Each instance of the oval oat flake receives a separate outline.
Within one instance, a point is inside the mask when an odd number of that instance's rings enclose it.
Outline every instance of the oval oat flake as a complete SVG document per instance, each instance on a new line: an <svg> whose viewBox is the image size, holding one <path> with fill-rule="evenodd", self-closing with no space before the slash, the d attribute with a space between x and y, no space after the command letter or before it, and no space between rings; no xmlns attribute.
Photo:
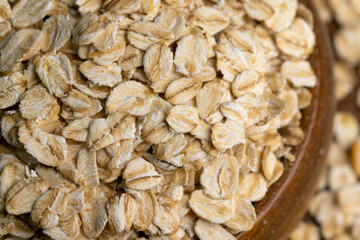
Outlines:
<svg viewBox="0 0 360 240"><path fill-rule="evenodd" d="M205 194L203 190L197 190L192 192L191 196L189 200L189 205L192 210L199 216L213 223L223 223L229 220L233 215L233 204L231 200L227 199L213 199L209 197Z"/></svg>
<svg viewBox="0 0 360 240"><path fill-rule="evenodd" d="M44 85L48 90L50 94L60 98L66 96L70 92L72 88L73 76L72 67L69 59L63 53L59 53L55 55L51 54L43 55L35 59L35 70Z"/></svg>
<svg viewBox="0 0 360 240"><path fill-rule="evenodd" d="M30 212L35 201L39 196L47 190L50 186L49 182L40 178L34 177L30 177L32 178L25 179L15 184L8 192L6 198L6 211L11 214L18 215Z"/></svg>

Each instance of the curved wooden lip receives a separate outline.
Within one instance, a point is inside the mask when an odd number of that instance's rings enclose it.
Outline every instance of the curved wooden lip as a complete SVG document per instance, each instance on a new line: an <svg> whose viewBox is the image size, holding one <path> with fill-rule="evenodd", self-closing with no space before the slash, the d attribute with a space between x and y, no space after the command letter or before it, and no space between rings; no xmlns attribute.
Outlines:
<svg viewBox="0 0 360 240"><path fill-rule="evenodd" d="M286 238L297 223L305 213L308 204L317 187L317 183L325 166L327 151L331 141L333 116L335 111L335 102L333 90L332 61L332 55L328 35L317 14L311 1L303 0L299 0L305 5L314 13L316 40L316 47L310 59L311 64L319 80L317 86L312 90L313 98L311 106L304 110L301 125L304 131L306 137L302 145L292 150L296 158L295 162L285 161L285 170L283 176L275 183L270 187L268 192L263 200L255 204L256 211L259 216L252 230L242 233L237 236L239 240L259 240L272 239L277 240Z"/></svg>

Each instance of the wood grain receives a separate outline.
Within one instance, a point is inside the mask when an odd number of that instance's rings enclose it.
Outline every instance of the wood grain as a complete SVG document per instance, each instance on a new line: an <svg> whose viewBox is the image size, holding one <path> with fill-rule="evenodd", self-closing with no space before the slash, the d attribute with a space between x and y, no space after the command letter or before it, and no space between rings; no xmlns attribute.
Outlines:
<svg viewBox="0 0 360 240"><path fill-rule="evenodd" d="M335 108L333 89L332 62L332 53L327 32L320 20L311 1L309 0L299 0L311 9L315 16L315 31L317 40L317 44L314 52L311 57L310 61L319 81L318 85L312 90L313 98L311 106L303 111L303 117L301 125L305 133L305 140L302 145L293 150L296 159L294 163L285 162L285 170L283 175L275 184L271 186L265 198L261 201L255 204L258 218L252 230L238 235L238 240L279 240L286 239L293 228L304 215L307 209L308 204L317 188L317 183L325 166L327 151L331 140L333 116Z"/></svg>

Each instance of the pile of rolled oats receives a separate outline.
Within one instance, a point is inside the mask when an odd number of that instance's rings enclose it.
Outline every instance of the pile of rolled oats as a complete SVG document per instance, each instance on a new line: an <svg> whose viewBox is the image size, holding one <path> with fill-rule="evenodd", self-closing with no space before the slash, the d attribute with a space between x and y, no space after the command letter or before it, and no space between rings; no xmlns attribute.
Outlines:
<svg viewBox="0 0 360 240"><path fill-rule="evenodd" d="M360 240L360 141L359 123L356 118L352 113L338 111L335 116L335 120L333 129L334 135L334 140L330 147L326 170L323 175L317 191L308 209L308 216L306 220L300 223L290 236L290 240L318 240L322 239L331 240Z"/></svg>
<svg viewBox="0 0 360 240"><path fill-rule="evenodd" d="M269 187L283 174L283 159L295 160L290 148L301 144L304 134L300 126L301 110L310 105L311 93L307 88L316 86L317 80L308 60L315 44L312 13L296 0L211 0L16 0L0 0L0 99L2 140L9 152L0 156L0 235L13 238L92 239L235 239L234 234L251 229L257 217L252 203L263 199Z"/></svg>
<svg viewBox="0 0 360 240"><path fill-rule="evenodd" d="M331 240L360 240L360 144L359 119L359 115L346 111L338 111L336 114L333 128L334 138L330 148L326 169L321 182L308 210L308 216L297 227L291 235L290 240L318 240L322 239ZM335 87L336 99L340 101L347 97L355 88L358 83L358 78L356 70L360 62L360 45L358 44L360 40L360 2L355 0L316 0L315 2L323 21L328 24L332 21L332 26L336 23L338 27L333 34L332 39L335 52L337 57L334 67ZM360 108L360 95L358 92L358 96L351 100ZM339 107L341 108L343 103L339 102Z"/></svg>
<svg viewBox="0 0 360 240"><path fill-rule="evenodd" d="M314 2L321 18L326 25L331 23L338 26L334 32L331 26L330 30L332 33L332 41L336 56L336 60L334 64L335 90L336 99L339 101L344 99L353 89L357 83L356 74L354 67L358 66L360 62L360 47L358 43L360 39L360 3L356 0L314 0ZM360 106L360 89L359 92L357 102L358 106Z"/></svg>

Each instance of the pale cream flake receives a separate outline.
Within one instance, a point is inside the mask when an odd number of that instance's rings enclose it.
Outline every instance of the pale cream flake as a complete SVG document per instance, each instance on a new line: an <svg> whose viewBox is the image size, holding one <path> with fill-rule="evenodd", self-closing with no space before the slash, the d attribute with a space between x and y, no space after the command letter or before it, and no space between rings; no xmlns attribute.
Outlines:
<svg viewBox="0 0 360 240"><path fill-rule="evenodd" d="M5 38L10 35L9 34L11 30L11 23L8 21L2 21L4 22L0 22L0 47L3 47L4 42L4 38Z"/></svg>
<svg viewBox="0 0 360 240"><path fill-rule="evenodd" d="M223 154L211 164L209 166L205 166L201 174L200 181L204 188L204 192L208 195L213 198L225 198L233 195L237 191L239 180L239 165L235 157L225 154Z"/></svg>
<svg viewBox="0 0 360 240"><path fill-rule="evenodd" d="M169 234L175 231L178 227L180 222L180 218L178 214L178 204L171 197L164 195L160 195L158 196L157 196L154 208L154 215L153 222L156 226L160 228L162 234Z"/></svg>
<svg viewBox="0 0 360 240"><path fill-rule="evenodd" d="M265 102L262 98L250 93L239 97L233 101L224 103L220 106L220 110L225 117L229 120L240 122L246 127L254 125L265 119L269 114L267 106Z"/></svg>
<svg viewBox="0 0 360 240"><path fill-rule="evenodd" d="M194 35L189 35L182 38L177 44L174 60L174 64L176 65L176 71L181 73L187 76L193 76L201 73L206 64L207 59L205 45L201 38Z"/></svg>
<svg viewBox="0 0 360 240"><path fill-rule="evenodd" d="M65 119L71 120L78 119L86 117L91 117L98 113L103 109L101 103L98 99L93 98L89 98L90 100L90 104L86 109L78 110L78 105L77 107L76 105L74 109L74 103L73 101L70 106L66 106L66 104L65 103L62 107L60 116ZM68 95L68 97L72 97L74 95Z"/></svg>
<svg viewBox="0 0 360 240"><path fill-rule="evenodd" d="M280 32L276 36L276 42L279 48L284 54L295 57L300 58L306 57L310 55L313 51L315 44L315 35L311 28L305 20L301 18L296 18L290 28Z"/></svg>
<svg viewBox="0 0 360 240"><path fill-rule="evenodd" d="M35 122L30 122L29 124L23 123L19 127L18 134L20 142L24 144L24 146L28 153L35 157L36 160L45 165L50 166L58 166L65 162L67 158L67 145L65 139L61 136L53 134L48 133L38 128Z"/></svg>
<svg viewBox="0 0 360 240"><path fill-rule="evenodd" d="M200 120L197 125L197 127L190 132L193 135L197 138L201 140L203 140L210 141L211 137L211 125L206 122L202 120Z"/></svg>
<svg viewBox="0 0 360 240"><path fill-rule="evenodd" d="M359 124L356 118L352 113L348 112L337 112L335 115L333 129L334 136L338 144L344 149L348 149L351 145L357 138L359 133Z"/></svg>
<svg viewBox="0 0 360 240"><path fill-rule="evenodd" d="M171 5L173 5L177 7L186 7L190 5L192 1L193 0L166 0L164 1Z"/></svg>
<svg viewBox="0 0 360 240"><path fill-rule="evenodd" d="M24 239L31 239L35 234L35 230L30 227L29 224L19 218L16 217L10 218L7 216L2 215L0 219L1 219L1 233L3 236L7 235L11 235L6 238L11 239L15 239L19 238Z"/></svg>
<svg viewBox="0 0 360 240"><path fill-rule="evenodd" d="M77 168L80 178L78 183L87 187L95 187L100 184L99 183L99 179L96 161L96 152L92 150L84 149L79 152L77 160Z"/></svg>
<svg viewBox="0 0 360 240"><path fill-rule="evenodd" d="M177 105L170 109L170 110L166 118L167 123L177 132L180 133L185 133L190 132L196 128L199 121L200 121L198 111L196 108L190 106L184 105Z"/></svg>
<svg viewBox="0 0 360 240"><path fill-rule="evenodd" d="M357 182L356 184L346 186L342 186L341 189L338 190L337 195L338 202L340 207L344 214L349 213L351 213L356 214L359 210L359 202L360 190L360 186Z"/></svg>
<svg viewBox="0 0 360 240"><path fill-rule="evenodd" d="M338 61L334 63L333 69L335 84L335 96L337 100L341 100L345 98L349 93L353 91L357 81L356 78L356 74L353 68L352 68L345 63L343 62Z"/></svg>
<svg viewBox="0 0 360 240"><path fill-rule="evenodd" d="M148 19L152 19L156 16L158 15L161 5L161 0L151 0L147 1L143 1L141 2L140 13L141 13L140 16L146 16L143 18Z"/></svg>
<svg viewBox="0 0 360 240"><path fill-rule="evenodd" d="M329 0L322 4L324 6L320 9L323 9L325 7L329 8L328 11L331 11L327 14L332 14L334 15L329 18L334 17L338 23L347 28L349 28L357 26L358 21L360 21L360 10L356 1L357 0Z"/></svg>
<svg viewBox="0 0 360 240"><path fill-rule="evenodd" d="M151 82L150 86L155 93L164 93L169 84L175 80L182 78L184 76L181 74L176 72L175 69L174 64L170 74L167 78L163 79L160 80L155 82Z"/></svg>
<svg viewBox="0 0 360 240"><path fill-rule="evenodd" d="M71 34L72 25L71 24L65 16L61 15L52 15L49 19L48 18L42 26L43 37L43 41L41 49L45 52L56 51L61 48L70 40Z"/></svg>
<svg viewBox="0 0 360 240"><path fill-rule="evenodd" d="M310 63L307 61L285 61L281 66L281 74L288 80L292 83L294 87L313 87L317 84L317 79L314 72L311 67Z"/></svg>
<svg viewBox="0 0 360 240"><path fill-rule="evenodd" d="M112 87L119 83L122 79L121 72L121 68L115 63L113 63L107 66L101 66L96 64L89 61L88 61L81 63L79 66L79 71L83 73L85 77L95 85Z"/></svg>
<svg viewBox="0 0 360 240"><path fill-rule="evenodd" d="M199 216L211 222L216 223L223 223L229 220L233 215L234 208L233 205L234 202L228 199L213 199L209 197L204 194L203 190L197 190L192 192L191 196L189 200L189 205L192 210Z"/></svg>
<svg viewBox="0 0 360 240"><path fill-rule="evenodd" d="M37 174L42 178L46 180L50 183L50 187L53 189L54 188L58 188L66 192L69 192L74 191L77 189L75 185L62 176L61 173L57 172L54 168L50 167L47 167L39 164L36 168L36 174Z"/></svg>
<svg viewBox="0 0 360 240"><path fill-rule="evenodd" d="M244 9L249 16L250 17L258 21L263 21L269 19L273 16L274 12L273 5L271 5L271 1L261 0L248 0L244 1Z"/></svg>
<svg viewBox="0 0 360 240"><path fill-rule="evenodd" d="M271 147L267 146L264 150L262 154L261 161L262 170L264 175L266 179L270 182L275 178L278 178L279 176L279 172L281 176L283 171L283 167L282 164L277 158L273 152L272 153Z"/></svg>
<svg viewBox="0 0 360 240"><path fill-rule="evenodd" d="M265 72L266 62L265 57L265 53L259 42L260 42L259 36L254 31L244 30L227 30L220 35L219 43L216 47L217 64L217 68L221 71L224 76L224 80L226 80L230 82L234 81L235 77L241 72L248 69L254 69L261 73Z"/></svg>
<svg viewBox="0 0 360 240"><path fill-rule="evenodd" d="M192 14L193 14L192 18L190 20L193 24L201 27L211 35L213 35L221 31L226 28L229 24L229 18L224 14L220 11L210 7L201 7L196 9L195 9Z"/></svg>
<svg viewBox="0 0 360 240"><path fill-rule="evenodd" d="M110 0L108 1L104 1L106 2L102 4L105 5L106 3L106 10L118 15L130 14L135 12L141 7L142 1L140 0Z"/></svg>
<svg viewBox="0 0 360 240"><path fill-rule="evenodd" d="M71 89L73 90L66 96L67 97L61 98L62 103L67 107L73 110L74 111L85 111L91 107L92 105L92 99L85 94L75 89Z"/></svg>
<svg viewBox="0 0 360 240"><path fill-rule="evenodd" d="M130 26L127 33L127 38L131 44L140 49L145 50L151 45L154 43L156 43L164 41L170 41L175 38L174 37L174 33L170 30L161 25L157 24L153 22L138 22L131 25Z"/></svg>
<svg viewBox="0 0 360 240"><path fill-rule="evenodd" d="M127 193L124 193L119 196L115 196L114 198L110 199L109 204L107 207L107 211L110 225L118 234L124 231L130 231L136 214L137 214L137 206L136 201L134 197Z"/></svg>
<svg viewBox="0 0 360 240"><path fill-rule="evenodd" d="M321 227L321 232L324 237L329 238L335 236L344 232L344 216L343 214L337 205L335 205L335 198L333 193L326 191L320 191L311 202L310 212L315 218Z"/></svg>
<svg viewBox="0 0 360 240"><path fill-rule="evenodd" d="M106 207L108 203L108 199L105 196L103 191L98 187L93 188L84 188L84 200L85 204L83 209L80 211L80 215L82 222L82 227L83 233L86 237L91 238L97 238L101 233L104 229L108 221L108 215L107 217Z"/></svg>
<svg viewBox="0 0 360 240"><path fill-rule="evenodd" d="M264 91L265 87L265 80L263 75L255 70L251 69L252 70L246 70L237 75L234 81L232 82L231 87L232 92L235 97L238 97L245 94L249 93L253 93L259 96L260 94L261 96Z"/></svg>
<svg viewBox="0 0 360 240"><path fill-rule="evenodd" d="M319 240L320 238L319 231L316 225L310 222L309 223L301 222L293 231L290 236L290 240L305 240L303 239L312 240ZM336 238L338 239L342 239L343 238ZM344 239L345 240L346 240L346 238Z"/></svg>
<svg viewBox="0 0 360 240"><path fill-rule="evenodd" d="M105 167L113 174L108 178L103 181L107 182L111 182L111 180L115 180L119 175L120 177L121 172L125 167L127 163L131 160L132 156L132 152L134 149L134 144L133 140L122 140L106 147L107 152L111 158L107 163ZM110 151L110 147L112 147L113 151Z"/></svg>
<svg viewBox="0 0 360 240"><path fill-rule="evenodd" d="M105 21L104 26L105 24L104 30L93 40L92 41L92 46L99 52L106 52L110 51L114 49L117 43L121 42L124 38L125 37L123 32L122 31L118 31L118 26L116 20L111 17L104 15ZM91 54L92 50L92 48L91 47L89 54Z"/></svg>
<svg viewBox="0 0 360 240"><path fill-rule="evenodd" d="M165 99L170 103L175 105L180 104L184 104L188 102L194 98L197 94L199 91L201 87L201 83L200 79L196 78L181 78L171 82L167 87L165 93Z"/></svg>
<svg viewBox="0 0 360 240"><path fill-rule="evenodd" d="M79 45L87 45L93 43L103 34L105 34L108 29L112 27L116 23L112 20L110 15L101 15L99 16L91 12L89 12L82 16L79 22L78 21L73 30L73 43ZM115 39L117 33L115 28L111 36ZM106 49L102 49L103 51L108 50Z"/></svg>
<svg viewBox="0 0 360 240"><path fill-rule="evenodd" d="M352 64L356 64L360 59L360 48L358 47L358 43L357 39L359 39L360 35L360 27L354 27L352 28L341 28L336 34L333 40L337 54L343 59L351 63Z"/></svg>
<svg viewBox="0 0 360 240"><path fill-rule="evenodd" d="M89 86L87 81L85 78L78 69L79 62L72 62L73 66L73 74L74 78L73 85L76 89L92 98L103 99L107 98L111 91L111 87L101 86Z"/></svg>
<svg viewBox="0 0 360 240"><path fill-rule="evenodd" d="M159 144L153 147L154 153L154 154L158 159L174 165L179 167L183 165L181 161L179 165L178 163L174 161L174 159L183 158L185 156L183 152L186 148L188 144L187 140L183 134L176 134L174 137L164 143ZM146 158L149 155L145 155Z"/></svg>
<svg viewBox="0 0 360 240"><path fill-rule="evenodd" d="M64 240L69 239L76 239L80 234L81 220L79 216L78 215L74 215L73 217L66 221L61 221L58 226L53 227L46 229L43 230L44 233L54 239Z"/></svg>
<svg viewBox="0 0 360 240"><path fill-rule="evenodd" d="M53 5L54 0L21 0L17 2L17 4L12 8L11 17L11 21L13 26L17 28L25 28L30 26L34 24L43 18L51 9Z"/></svg>
<svg viewBox="0 0 360 240"><path fill-rule="evenodd" d="M299 17L305 20L313 30L314 28L314 17L311 11L308 7L301 3L299 3L298 6L297 13L297 17Z"/></svg>
<svg viewBox="0 0 360 240"><path fill-rule="evenodd" d="M162 175L157 172L152 164L139 157L135 159L128 163L122 175L122 176L125 181L125 186L132 189L139 190L145 190L150 189L159 184L163 181Z"/></svg>
<svg viewBox="0 0 360 240"><path fill-rule="evenodd" d="M295 91L291 89L287 89L289 90L285 90L279 94L279 98L284 101L286 105L284 110L283 108L279 116L277 117L280 122L280 126L285 126L289 124L295 115L298 110L297 108L298 104L298 99L297 95Z"/></svg>
<svg viewBox="0 0 360 240"><path fill-rule="evenodd" d="M211 66L207 65L209 66L205 66L202 73L195 76L195 78L199 78L201 81L202 82L207 82L211 81L215 79L217 74L216 75L215 66Z"/></svg>
<svg viewBox="0 0 360 240"><path fill-rule="evenodd" d="M170 7L166 7L162 6L162 10L158 16L155 20L155 22L160 24L166 27L174 33L174 39L170 41L166 43L171 43L171 41L176 41L181 35L184 31L185 29L185 19L184 12L178 9Z"/></svg>
<svg viewBox="0 0 360 240"><path fill-rule="evenodd" d="M119 113L110 114L106 119L102 118L95 119L90 123L88 136L87 141L88 146L93 149L98 150L109 145L121 140L131 139L135 139L135 135L136 127L135 118L124 113L118 112Z"/></svg>
<svg viewBox="0 0 360 240"><path fill-rule="evenodd" d="M33 209L30 214L32 222L38 225L40 228L45 229L57 226L59 222L59 215L64 213L68 204L68 198L67 194L57 189L51 189L47 191L36 200L33 206Z"/></svg>
<svg viewBox="0 0 360 240"><path fill-rule="evenodd" d="M75 2L78 7L79 12L82 14L84 14L88 12L95 12L100 8L102 4L102 0L76 0Z"/></svg>
<svg viewBox="0 0 360 240"><path fill-rule="evenodd" d="M25 92L21 99L19 107L22 117L30 120L50 118L55 117L59 112L60 108L57 101L55 97L50 95L46 89L42 85L38 85Z"/></svg>
<svg viewBox="0 0 360 240"><path fill-rule="evenodd" d="M108 126L105 118L97 118L99 119L95 119L90 123L89 127L89 131L87 139L87 142L88 146L97 150L102 149L100 148L105 147L108 145L112 144L115 140L112 135L110 127Z"/></svg>
<svg viewBox="0 0 360 240"><path fill-rule="evenodd" d="M209 161L213 160L212 155L208 154L207 150L202 144L199 140L194 140L189 143L189 145L186 149L186 158L184 159L184 163L186 167L193 167L197 170L201 169L204 166L208 165Z"/></svg>
<svg viewBox="0 0 360 240"><path fill-rule="evenodd" d="M228 85L225 81L219 80L215 80L204 84L204 85L200 90L196 97L196 104L199 110L200 117L209 123L212 124L219 122L224 118L219 109L220 104L231 100L231 96Z"/></svg>
<svg viewBox="0 0 360 240"><path fill-rule="evenodd" d="M120 59L124 53L125 49L125 40L121 38L122 39L118 39L118 36L113 47L105 51L99 51L95 49L97 48L91 47L89 50L87 57L93 59L94 62L100 65L106 66Z"/></svg>
<svg viewBox="0 0 360 240"><path fill-rule="evenodd" d="M98 36L93 39L91 45L80 45L78 52L79 57L83 59L91 58L95 63L106 66L116 61L121 57L125 50L126 43L125 32L122 30L117 30L116 21L111 20L109 26L111 26L102 31Z"/></svg>
<svg viewBox="0 0 360 240"><path fill-rule="evenodd" d="M41 47L42 33L40 30L32 29L22 29L9 36L10 38L2 48L0 51L0 72L6 72L11 70L15 67L17 63L28 60L32 57L39 51Z"/></svg>
<svg viewBox="0 0 360 240"><path fill-rule="evenodd" d="M144 52L141 50L136 48L131 45L127 45L123 55L121 57L118 62L123 71L127 71L131 70L135 68L143 66L143 60Z"/></svg>
<svg viewBox="0 0 360 240"><path fill-rule="evenodd" d="M345 164L334 164L331 168L328 173L328 184L331 190L334 191L340 190L342 188L346 188L347 186L351 186L356 184L357 180L357 178L356 174L349 164L343 163Z"/></svg>
<svg viewBox="0 0 360 240"><path fill-rule="evenodd" d="M136 198L137 214L135 214L133 225L136 230L141 231L148 229L152 221L154 214L154 203L155 197L153 192L148 190L144 191L134 192Z"/></svg>
<svg viewBox="0 0 360 240"><path fill-rule="evenodd" d="M8 111L4 113L4 115L1 120L1 133L3 138L10 144L14 146L20 147L21 144L18 139L18 135L17 134L19 125L25 120L22 118L20 113L15 111Z"/></svg>
<svg viewBox="0 0 360 240"><path fill-rule="evenodd" d="M169 47L163 44L159 43L155 44L154 44L147 49L145 53L143 61L144 61L144 70L149 80L154 82L159 81L160 81L167 78L170 74L172 69L173 63L173 54Z"/></svg>
<svg viewBox="0 0 360 240"><path fill-rule="evenodd" d="M26 213L30 213L33 205L36 199L50 187L50 185L47 181L42 179L38 177L30 177L32 178L25 179L14 184L12 188L10 188L6 196L6 201L5 203L6 207L6 211L11 214L18 215Z"/></svg>
<svg viewBox="0 0 360 240"><path fill-rule="evenodd" d="M69 59L63 53L59 53L55 55L50 54L41 56L35 59L35 70L44 85L48 90L50 94L60 98L65 96L71 91L72 87L73 78L72 67Z"/></svg>
<svg viewBox="0 0 360 240"><path fill-rule="evenodd" d="M2 156L1 154L1 159L4 163L4 165L0 175L0 181L1 185L0 190L0 195L1 201L5 201L6 195L10 188L18 182L24 179L25 177L25 166L22 164L20 162L17 158L11 155L7 155L9 156L3 154Z"/></svg>
<svg viewBox="0 0 360 240"><path fill-rule="evenodd" d="M16 72L8 76L6 76L0 77L0 108L3 109L10 107L16 104L20 99L21 94L25 92L26 88L26 80L23 75L19 72Z"/></svg>
<svg viewBox="0 0 360 240"><path fill-rule="evenodd" d="M246 231L250 230L253 226L256 220L256 214L254 206L251 204L250 200L249 200L245 198L238 192L233 196L234 205L236 206L235 209L234 216L224 223L225 226L229 228L233 231L237 233L242 231Z"/></svg>
<svg viewBox="0 0 360 240"><path fill-rule="evenodd" d="M200 218L196 222L194 228L196 234L199 238L201 240L209 240L218 239L231 240L235 240L236 238L224 228L221 225L212 223Z"/></svg>
<svg viewBox="0 0 360 240"><path fill-rule="evenodd" d="M70 139L81 142L86 142L88 137L88 130L90 126L90 124L93 120L93 119L89 117L86 117L81 119L75 120L70 123L65 127L63 128L62 132L62 136L68 139Z"/></svg>
<svg viewBox="0 0 360 240"><path fill-rule="evenodd" d="M146 86L138 82L134 81L127 81L120 84L115 88L112 91L107 99L106 104L106 108L109 113L112 113L118 111L124 111L136 116L143 116L147 114L151 111L153 95L151 94L150 89Z"/></svg>
<svg viewBox="0 0 360 240"><path fill-rule="evenodd" d="M162 111L157 111L155 112L150 114L145 117L143 127L141 130L141 135L144 140L152 144L158 144L163 143L167 141L172 138L175 134L175 133L170 131L168 124L165 122L166 114Z"/></svg>
<svg viewBox="0 0 360 240"><path fill-rule="evenodd" d="M229 120L224 123L220 123L216 124L211 128L212 132L211 137L212 142L216 148L217 149L221 151L224 151L230 148L235 145L242 143L242 144L246 143L246 139L244 127L241 123L234 121Z"/></svg>
<svg viewBox="0 0 360 240"><path fill-rule="evenodd" d="M78 153L87 146L83 143L69 140L67 140L68 151L67 160L62 164L56 168L63 176L67 178L76 183L79 179L79 175L76 168L76 164Z"/></svg>
<svg viewBox="0 0 360 240"><path fill-rule="evenodd" d="M7 0L1 0L0 3L0 23L6 20L8 20L6 19L10 16L11 10L11 9L10 5Z"/></svg>
<svg viewBox="0 0 360 240"><path fill-rule="evenodd" d="M245 178L240 181L239 190L240 194L241 194L247 199L248 199L253 202L261 200L265 195L268 189L266 180L261 173L250 173L245 176Z"/></svg>
<svg viewBox="0 0 360 240"><path fill-rule="evenodd" d="M281 135L283 139L283 141L286 145L295 146L299 145L304 139L304 134L301 128L299 127L292 127L290 126L279 130L279 132Z"/></svg>
<svg viewBox="0 0 360 240"><path fill-rule="evenodd" d="M277 1L265 1L268 2L266 3L271 5L274 10L274 14L269 18L265 20L265 25L272 30L276 32L278 32L284 30L289 27L292 23L295 17L298 5L298 1L296 0L279 0Z"/></svg>
<svg viewBox="0 0 360 240"><path fill-rule="evenodd" d="M312 93L306 88L300 88L297 90L298 98L298 105L300 109L304 109L310 106L312 98Z"/></svg>
<svg viewBox="0 0 360 240"><path fill-rule="evenodd" d="M256 26L255 31L258 35L259 37L259 42L265 52L266 58L269 61L276 61L280 60L276 57L278 57L280 53L278 47L277 47L272 35L270 34L266 28L260 25L258 26ZM271 64L268 64L268 68L271 67Z"/></svg>

